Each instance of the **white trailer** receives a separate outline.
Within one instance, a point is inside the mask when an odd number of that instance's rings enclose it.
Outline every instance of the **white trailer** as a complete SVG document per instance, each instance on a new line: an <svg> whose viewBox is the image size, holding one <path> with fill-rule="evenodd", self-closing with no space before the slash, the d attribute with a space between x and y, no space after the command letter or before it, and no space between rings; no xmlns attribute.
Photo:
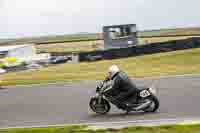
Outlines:
<svg viewBox="0 0 200 133"><path fill-rule="evenodd" d="M36 55L36 49L33 44L28 44L24 45L17 45L11 46L13 45L9 46L0 46L0 52L1 58L10 57L16 57L18 59L23 60L27 60Z"/></svg>
<svg viewBox="0 0 200 133"><path fill-rule="evenodd" d="M46 53L48 54L38 54L36 53L36 49L34 45L35 44L25 44L27 45L22 45L0 46L0 59L5 59L7 57L12 57L16 58L18 63L21 62L19 63L23 62L28 63L35 62L43 60L43 61L45 60L49 60L50 58L50 54Z"/></svg>

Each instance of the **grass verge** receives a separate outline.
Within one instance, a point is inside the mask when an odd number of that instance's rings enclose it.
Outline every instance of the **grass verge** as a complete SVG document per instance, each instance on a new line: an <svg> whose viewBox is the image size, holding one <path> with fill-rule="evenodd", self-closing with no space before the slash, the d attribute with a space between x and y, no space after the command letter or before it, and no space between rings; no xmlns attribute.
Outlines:
<svg viewBox="0 0 200 133"><path fill-rule="evenodd" d="M38 53L43 52L61 52L59 53L66 52L82 52L93 51L97 50L101 48L103 48L104 43L103 40L94 40L92 41L71 42L67 42L53 43L46 44L36 45L36 48ZM195 37L200 37L198 36L175 36L171 37L150 37L138 38L138 45L147 45L151 43L155 43L164 42L175 40L181 40L190 38Z"/></svg>
<svg viewBox="0 0 200 133"><path fill-rule="evenodd" d="M33 128L27 129L29 128L19 129L8 129L0 130L0 133L134 133L132 132L137 133L199 133L200 131L200 124L195 124L197 125L170 125L162 126L144 127L132 127L120 129L100 129L96 130L88 129L86 131L85 127L87 126L72 126L60 127L38 128Z"/></svg>
<svg viewBox="0 0 200 133"><path fill-rule="evenodd" d="M107 60L89 63L71 64L63 64L46 68L43 68L39 70L9 73L2 75L3 85L31 84L40 83L47 83L60 81L71 82L85 80L98 80L104 78L108 67L112 64L117 64L120 68L124 70L132 77L142 77L163 76L167 75L188 74L195 74L200 73L200 59L199 61L200 53L200 48L194 49L178 51L149 55L121 59L111 60Z"/></svg>

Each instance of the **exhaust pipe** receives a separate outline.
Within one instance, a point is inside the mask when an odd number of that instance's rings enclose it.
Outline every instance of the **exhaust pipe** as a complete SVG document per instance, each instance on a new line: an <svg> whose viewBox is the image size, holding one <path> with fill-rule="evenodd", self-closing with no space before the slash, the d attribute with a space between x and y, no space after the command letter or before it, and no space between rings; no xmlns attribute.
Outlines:
<svg viewBox="0 0 200 133"><path fill-rule="evenodd" d="M150 107L151 101L147 100L149 101L147 101L139 106L135 108L132 108L137 111L142 110L148 107L149 105Z"/></svg>

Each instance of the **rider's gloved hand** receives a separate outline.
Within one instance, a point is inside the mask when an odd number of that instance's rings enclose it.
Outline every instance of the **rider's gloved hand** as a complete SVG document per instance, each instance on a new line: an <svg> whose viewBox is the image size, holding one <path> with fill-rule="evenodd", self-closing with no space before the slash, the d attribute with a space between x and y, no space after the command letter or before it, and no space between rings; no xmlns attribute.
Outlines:
<svg viewBox="0 0 200 133"><path fill-rule="evenodd" d="M110 80L108 76L106 76L104 81L109 81Z"/></svg>
<svg viewBox="0 0 200 133"><path fill-rule="evenodd" d="M96 89L96 93L100 91L100 88L98 86Z"/></svg>

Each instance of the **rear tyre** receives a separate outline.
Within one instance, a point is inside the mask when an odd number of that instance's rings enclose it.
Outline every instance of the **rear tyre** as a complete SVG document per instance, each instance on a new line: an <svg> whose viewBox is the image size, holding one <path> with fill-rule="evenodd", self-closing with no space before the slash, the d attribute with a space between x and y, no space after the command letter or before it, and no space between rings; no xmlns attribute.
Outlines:
<svg viewBox="0 0 200 133"><path fill-rule="evenodd" d="M92 98L89 103L89 105L92 111L93 111L98 114L105 114L109 112L111 107L110 106L109 102L107 100L103 99L102 98L101 103L98 103L98 99L96 98Z"/></svg>
<svg viewBox="0 0 200 133"><path fill-rule="evenodd" d="M145 112L156 112L158 109L160 104L159 101L156 96L153 95L149 98L147 99L151 101L151 103L148 107L143 110Z"/></svg>

